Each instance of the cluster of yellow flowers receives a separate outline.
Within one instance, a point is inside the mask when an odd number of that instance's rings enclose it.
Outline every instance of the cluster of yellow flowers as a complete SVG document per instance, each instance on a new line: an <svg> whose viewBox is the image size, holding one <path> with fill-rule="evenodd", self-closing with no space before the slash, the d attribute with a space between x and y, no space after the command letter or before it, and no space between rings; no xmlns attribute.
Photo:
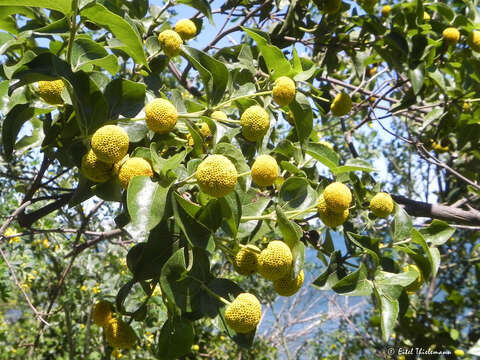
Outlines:
<svg viewBox="0 0 480 360"><path fill-rule="evenodd" d="M147 160L138 157L126 158L129 145L129 137L125 130L116 125L105 125L98 129L93 135L91 141L91 149L86 153L82 159L81 170L85 177L92 181L101 183L109 180L116 175L120 184L123 188L127 188L129 183L134 176L153 176L153 171L151 165Z"/></svg>
<svg viewBox="0 0 480 360"><path fill-rule="evenodd" d="M180 54L181 50L181 46L183 42L189 40L193 38L197 35L197 30L196 26L194 22L188 19L182 19L177 22L174 27L174 30L164 30L159 34L158 39L162 46L164 52L169 58L174 57Z"/></svg>
<svg viewBox="0 0 480 360"><path fill-rule="evenodd" d="M17 236L9 237L18 233L17 232L17 231L11 228L7 228L4 233L3 235L6 237L8 237L8 242L9 244L16 243L20 242L20 238Z"/></svg>
<svg viewBox="0 0 480 360"><path fill-rule="evenodd" d="M268 243L267 247L261 251L256 245L242 246L233 259L233 264L236 271L242 275L251 275L257 273L266 279L272 281L274 289L280 296L291 296L299 291L304 281L304 272L302 269L296 278L292 278L293 257L290 249L288 245L282 241L275 240ZM228 325L238 333L247 333L253 331L259 323L261 316L261 306L259 301L253 294L247 293L242 293L236 297L234 301L225 309L225 318Z"/></svg>
<svg viewBox="0 0 480 360"><path fill-rule="evenodd" d="M291 296L299 290L303 283L304 278L303 269L296 278L291 278L293 257L290 248L283 241L275 240L268 243L264 250L260 250L257 246L253 245L243 246L236 254L233 260L234 267L237 272L242 275L250 275L257 273L268 280L273 281L276 292L283 296Z"/></svg>
<svg viewBox="0 0 480 360"><path fill-rule="evenodd" d="M334 228L343 224L347 219L349 215L349 207L352 200L352 196L349 188L345 185L339 182L335 182L328 185L320 196L318 200L317 208L319 217L326 226Z"/></svg>

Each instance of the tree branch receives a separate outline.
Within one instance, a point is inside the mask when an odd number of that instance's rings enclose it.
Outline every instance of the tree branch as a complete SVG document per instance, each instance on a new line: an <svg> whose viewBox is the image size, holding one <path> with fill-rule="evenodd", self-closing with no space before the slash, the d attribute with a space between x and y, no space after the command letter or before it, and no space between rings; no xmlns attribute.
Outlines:
<svg viewBox="0 0 480 360"><path fill-rule="evenodd" d="M395 202L403 206L406 212L410 215L416 217L425 217L442 220L455 223L461 223L469 225L480 225L480 211L475 209L465 210L450 206L429 203L417 201L398 195L391 195Z"/></svg>

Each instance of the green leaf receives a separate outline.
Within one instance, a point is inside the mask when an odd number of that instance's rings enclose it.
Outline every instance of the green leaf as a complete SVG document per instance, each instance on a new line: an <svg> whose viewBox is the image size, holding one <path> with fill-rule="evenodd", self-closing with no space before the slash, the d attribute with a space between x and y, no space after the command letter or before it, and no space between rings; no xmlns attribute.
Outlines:
<svg viewBox="0 0 480 360"><path fill-rule="evenodd" d="M118 292L116 298L116 307L121 314L127 315L131 315L133 313L130 313L125 310L124 303L126 299L131 291L133 286L137 281L132 279L122 286Z"/></svg>
<svg viewBox="0 0 480 360"><path fill-rule="evenodd" d="M278 196L278 202L283 211L290 210L301 210L306 209L317 203L317 193L309 184L308 180L302 177L290 177L281 186Z"/></svg>
<svg viewBox="0 0 480 360"><path fill-rule="evenodd" d="M371 283L367 278L367 270L364 263L361 263L358 269L343 278L336 283L332 288L335 292L341 294L345 296L368 296L373 292L373 287Z"/></svg>
<svg viewBox="0 0 480 360"><path fill-rule="evenodd" d="M205 284L211 291L227 300L232 300L239 294L243 292L242 288L239 287L236 283L231 280L222 278L215 278ZM200 298L200 308L202 313L206 316L211 318L215 318L219 313L221 308L225 307L224 303L213 297L208 293L206 291L202 291Z"/></svg>
<svg viewBox="0 0 480 360"><path fill-rule="evenodd" d="M191 47L183 46L182 49L183 49L182 53L192 65L200 74L206 90L208 102L211 105L216 105L224 97L229 78L229 72L226 66L221 62L212 57L206 53Z"/></svg>
<svg viewBox="0 0 480 360"><path fill-rule="evenodd" d="M318 143L309 143L307 148L306 153L326 166L331 170L338 168L339 158L338 154L334 151L323 145Z"/></svg>
<svg viewBox="0 0 480 360"><path fill-rule="evenodd" d="M343 166L339 166L335 168L331 169L332 173L335 175L337 175L348 172L357 171L372 172L377 171L376 169L371 167L371 166L367 161L360 159L348 159Z"/></svg>
<svg viewBox="0 0 480 360"><path fill-rule="evenodd" d="M18 134L24 123L31 119L35 116L41 114L50 112L55 108L37 109L32 107L28 104L20 104L14 106L8 113L5 118L2 125L2 141L4 149L5 154L8 158L11 156L13 151Z"/></svg>
<svg viewBox="0 0 480 360"><path fill-rule="evenodd" d="M258 30L242 27L243 30L256 42L260 52L264 59L270 74L269 74L273 80L281 76L289 76L292 72L292 67L289 61L285 57L282 51L278 47L271 45L267 34L262 32Z"/></svg>
<svg viewBox="0 0 480 360"><path fill-rule="evenodd" d="M439 12L445 19L447 22L451 22L454 19L455 15L455 11L448 5L441 2L435 2L433 3L429 3L428 6L429 9Z"/></svg>
<svg viewBox="0 0 480 360"><path fill-rule="evenodd" d="M164 213L165 203L169 189L161 186L157 182L153 182L149 176L135 176L130 182L128 186L127 197L127 205L129 214L134 225L142 231L147 232L159 224L163 217Z"/></svg>
<svg viewBox="0 0 480 360"><path fill-rule="evenodd" d="M90 39L84 38L78 38L73 42L72 51L72 62L73 70L76 71L88 68L88 65L95 65L103 68L108 71L111 75L115 75L118 71L119 66L118 61L116 56L108 53L103 46L102 46Z"/></svg>
<svg viewBox="0 0 480 360"><path fill-rule="evenodd" d="M416 280L419 275L417 271L413 270L409 270L408 272L394 273L377 270L375 274L375 281L376 285L383 286L391 285L389 286L397 285L403 287L407 286Z"/></svg>
<svg viewBox="0 0 480 360"><path fill-rule="evenodd" d="M76 104L74 106L80 110L76 117L80 129L87 134L91 134L107 121L107 103L102 93L96 84L87 74L80 70L79 72L75 73L73 83L72 82L74 99L71 100Z"/></svg>
<svg viewBox="0 0 480 360"><path fill-rule="evenodd" d="M209 240L211 236L210 230L205 226L198 222L195 218L201 207L183 198L179 195L176 192L172 198L172 204L177 224L185 235L187 239L191 244L206 249L209 245Z"/></svg>
<svg viewBox="0 0 480 360"><path fill-rule="evenodd" d="M63 18L58 20L43 27L35 29L34 34L43 34L62 35L66 35L69 33L70 29L69 22L66 16Z"/></svg>
<svg viewBox="0 0 480 360"><path fill-rule="evenodd" d="M58 11L64 14L69 14L72 9L72 0L0 0L0 6L4 6L8 5L13 6L28 6L35 7L46 8Z"/></svg>
<svg viewBox="0 0 480 360"><path fill-rule="evenodd" d="M191 352L191 347L194 343L194 330L191 321L183 318L175 318L173 319L167 319L162 328L160 334L158 341L157 356L160 359L176 359L185 355Z"/></svg>
<svg viewBox="0 0 480 360"><path fill-rule="evenodd" d="M412 70L408 70L408 75L412 84L413 90L414 90L414 94L417 95L420 91L423 86L424 82L424 71L423 64L418 67Z"/></svg>
<svg viewBox="0 0 480 360"><path fill-rule="evenodd" d="M242 214L242 206L241 202L240 197L236 191L233 192L224 197L219 199L219 204L221 208L221 215L225 225L226 224L231 236L234 238L236 237ZM225 227L222 228L225 229Z"/></svg>
<svg viewBox="0 0 480 360"><path fill-rule="evenodd" d="M194 8L204 14L209 20L212 25L214 25L212 14L209 2L206 0L177 0L176 3L178 3L188 5Z"/></svg>
<svg viewBox="0 0 480 360"><path fill-rule="evenodd" d="M242 216L260 216L265 210L271 201L271 198L262 197L242 206ZM250 236L257 230L260 222L259 220L254 220L250 221L241 223L238 229L238 237L241 238L245 237Z"/></svg>
<svg viewBox="0 0 480 360"><path fill-rule="evenodd" d="M449 240L453 235L456 229L452 227L445 222L440 220L434 219L429 225L429 226L420 230L420 232L423 236L426 241L438 246L443 244Z"/></svg>
<svg viewBox="0 0 480 360"><path fill-rule="evenodd" d="M422 234L416 229L412 228L411 233L412 241L420 245L426 255L431 267L432 271L432 276L436 276L438 269L440 265L440 259L439 254L437 249L433 247L431 248L429 247Z"/></svg>
<svg viewBox="0 0 480 360"><path fill-rule="evenodd" d="M294 222L288 219L280 207L277 205L276 207L277 223L281 232L283 237L283 241L292 249L300 239L303 234L303 232L300 226Z"/></svg>
<svg viewBox="0 0 480 360"><path fill-rule="evenodd" d="M172 308L174 308L176 313L180 313L180 309L176 300L180 303L184 302L183 296L176 291L176 284L183 279L187 271L184 250L184 248L180 248L170 256L170 257L163 266L161 272L160 280L159 282L163 295ZM177 295L178 299L175 299Z"/></svg>
<svg viewBox="0 0 480 360"><path fill-rule="evenodd" d="M161 176L168 177L169 173L173 173L175 169L177 169L182 163L189 152L190 151L186 149L166 159L165 159L158 155L153 143L151 145L151 150L154 170L160 174Z"/></svg>
<svg viewBox="0 0 480 360"><path fill-rule="evenodd" d="M376 268L380 263L379 253L378 240L376 241L368 236L361 235L355 234L351 232L347 232L347 236L349 240L362 249L365 253L369 254L374 262Z"/></svg>
<svg viewBox="0 0 480 360"><path fill-rule="evenodd" d="M81 10L80 14L92 22L109 30L123 45L120 49L133 58L136 63L143 65L148 68L142 40L136 29L128 22L118 15L112 12L102 5L98 3L91 3Z"/></svg>
<svg viewBox="0 0 480 360"><path fill-rule="evenodd" d="M297 92L294 100L289 104L289 108L293 114L295 121L295 130L302 149L305 149L309 138L313 128L313 114L311 106L309 101L307 97L301 93Z"/></svg>
<svg viewBox="0 0 480 360"><path fill-rule="evenodd" d="M341 255L341 251L337 250L332 253L330 257L328 266L326 270L311 284L316 287L317 287L321 290L329 290L338 283L341 278L345 277L343 269L340 268L341 260L342 256Z"/></svg>
<svg viewBox="0 0 480 360"><path fill-rule="evenodd" d="M403 208L396 204L395 205L395 213L394 228L393 241L396 242L405 240L410 237L411 231L413 226L412 221L410 217Z"/></svg>
<svg viewBox="0 0 480 360"><path fill-rule="evenodd" d="M145 105L145 100L146 86L141 83L123 79L113 79L107 86L105 90L105 96L109 105L109 118L114 119L121 115L128 118L134 118Z"/></svg>
<svg viewBox="0 0 480 360"><path fill-rule="evenodd" d="M381 323L382 337L384 341L388 341L393 331L398 316L399 310L399 303L397 299L399 295L395 299L388 291L384 293L384 289L379 287L375 287L374 291L380 308L381 316Z"/></svg>
<svg viewBox="0 0 480 360"><path fill-rule="evenodd" d="M142 122L138 121L139 122L133 121L124 121L120 120L117 124L119 126L124 129L127 133L129 138L130 143L135 143L139 142L145 138L145 137L148 133L148 129L146 125L142 120Z"/></svg>
<svg viewBox="0 0 480 360"><path fill-rule="evenodd" d="M293 261L292 262L293 266L292 267L291 275L291 279L296 279L299 274L304 267L305 257L305 251L306 249L304 244L302 241L298 240L291 249Z"/></svg>

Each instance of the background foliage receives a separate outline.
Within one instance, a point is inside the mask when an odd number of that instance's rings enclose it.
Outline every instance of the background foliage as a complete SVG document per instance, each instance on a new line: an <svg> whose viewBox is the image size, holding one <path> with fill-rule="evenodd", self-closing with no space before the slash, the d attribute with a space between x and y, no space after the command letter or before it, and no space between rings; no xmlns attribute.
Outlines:
<svg viewBox="0 0 480 360"><path fill-rule="evenodd" d="M2 262L0 268L0 328L1 358L157 358L223 358L270 359L279 356L306 358L402 358L387 352L388 347L414 347L451 352L447 358L457 358L459 348L471 356L480 355L478 275L480 271L477 231L480 225L478 172L479 58L467 38L480 22L476 1L412 2L393 3L388 16L381 15L381 4L344 1L340 13L324 15L325 1L227 1L219 4L202 0L167 2L158 6L147 0L14 0L0 0L0 107L1 123L0 202ZM125 192L114 179L104 185L91 183L80 174L79 166L94 131L105 123L116 123L128 132L131 143L129 153L150 160L156 176L134 178ZM282 238L293 249L296 274L305 267L307 282L295 301L278 300L270 284L259 277L245 278L235 273L230 261L240 243L264 246L267 241ZM258 154L271 153L281 166L282 178L272 188L260 189L243 176L233 193L221 199L210 198L182 180L193 174L202 158L211 153L227 155L240 173L247 171ZM257 294L266 313L257 336L236 334L221 323L223 307L203 289L201 283L228 299L242 290ZM101 329L91 324L90 309L102 297L116 302L117 311L130 320L139 338L137 347L122 353L107 346ZM355 197L348 221L334 232L317 219L315 205L325 186L334 179L348 184ZM183 45L181 56L169 60L161 50L157 33L171 27L182 3L193 8L198 40ZM158 96L170 99L181 115L174 131L164 135L149 133L143 120L145 104ZM253 144L242 138L236 119L252 104L260 104L270 114L271 126L263 140ZM293 78L298 88L294 103L280 109L267 93L280 75ZM63 107L47 105L36 94L36 81L64 79ZM387 220L376 219L368 210L368 201L378 191L389 191L396 202L395 214ZM355 102L351 113L341 118L330 115L330 102L339 91L346 91ZM404 290L415 278L416 272L401 272L406 263L417 263L427 283L414 295ZM449 25L459 29L462 37L456 46L446 46L441 33ZM340 305L335 294L350 296L362 306L355 311ZM287 315L302 308L301 296L316 303L295 320ZM227 113L231 122L215 122L207 115L219 108ZM212 140L202 138L198 123L205 120L213 130ZM189 146L187 134L195 141ZM334 144L331 149L320 140Z"/></svg>

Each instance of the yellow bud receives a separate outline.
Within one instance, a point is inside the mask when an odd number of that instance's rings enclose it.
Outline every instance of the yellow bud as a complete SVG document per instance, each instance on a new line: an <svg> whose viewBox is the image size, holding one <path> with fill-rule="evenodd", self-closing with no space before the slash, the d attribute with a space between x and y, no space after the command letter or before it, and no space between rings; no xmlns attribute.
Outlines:
<svg viewBox="0 0 480 360"><path fill-rule="evenodd" d="M229 327L238 333L251 333L257 326L261 317L261 305L257 298L253 294L247 293L240 293L231 304L226 307L225 312L225 319Z"/></svg>
<svg viewBox="0 0 480 360"><path fill-rule="evenodd" d="M349 113L352 107L352 101L350 97L350 96L343 92L336 95L332 103L330 108L331 112L334 116L343 116Z"/></svg>
<svg viewBox="0 0 480 360"><path fill-rule="evenodd" d="M369 207L372 212L378 217L385 218L392 213L394 208L394 204L393 200L389 194L382 192L378 193L371 199Z"/></svg>
<svg viewBox="0 0 480 360"><path fill-rule="evenodd" d="M383 17L387 17L389 14L392 8L390 5L386 5L382 7L381 13Z"/></svg>
<svg viewBox="0 0 480 360"><path fill-rule="evenodd" d="M125 130L118 126L114 125L106 125L96 130L91 139L91 146L93 151L99 160L106 163L111 164L121 160L127 153L129 145L129 137Z"/></svg>
<svg viewBox="0 0 480 360"><path fill-rule="evenodd" d="M180 36L183 40L189 40L195 37L197 33L197 29L195 23L192 21L188 19L180 19L175 25L174 29Z"/></svg>
<svg viewBox="0 0 480 360"><path fill-rule="evenodd" d="M285 106L289 104L295 97L296 88L293 80L286 76L282 76L275 80L275 83L272 92L273 98L276 103L281 106Z"/></svg>
<svg viewBox="0 0 480 360"><path fill-rule="evenodd" d="M291 296L298 292L303 284L304 280L304 272L302 269L295 279L291 279L290 274L288 274L282 278L278 280L274 281L274 288L277 293L282 296Z"/></svg>
<svg viewBox="0 0 480 360"><path fill-rule="evenodd" d="M255 161L252 166L251 171L252 180L259 186L271 186L279 175L279 170L278 165L276 161L272 156L268 155L259 155Z"/></svg>
<svg viewBox="0 0 480 360"><path fill-rule="evenodd" d="M261 106L255 105L246 109L243 113L241 117L240 123L242 127L242 133L245 138L249 141L254 142L263 138L267 132L269 128L270 124L270 118L268 113Z"/></svg>
<svg viewBox="0 0 480 360"><path fill-rule="evenodd" d="M293 259L291 251L287 244L282 241L275 240L270 242L267 246L260 254L258 258L258 265L257 272L267 280L275 281L285 276L290 273Z"/></svg>
<svg viewBox="0 0 480 360"><path fill-rule="evenodd" d="M138 157L134 157L128 159L120 168L118 174L118 179L121 186L125 189L127 189L130 182L135 176L146 176L153 177L153 172L152 167L148 161L142 158Z"/></svg>
<svg viewBox="0 0 480 360"><path fill-rule="evenodd" d="M174 105L169 101L165 99L156 99L147 104L145 108L146 122L148 128L153 131L160 134L164 134L169 132L175 127L178 118L178 114L176 109Z"/></svg>
<svg viewBox="0 0 480 360"><path fill-rule="evenodd" d="M165 30L159 34L158 39L162 46L164 52L166 56L170 57L174 57L180 54L181 50L181 46L183 43L181 36L176 32L172 30Z"/></svg>
<svg viewBox="0 0 480 360"><path fill-rule="evenodd" d="M452 46L456 45L460 38L460 33L457 28L451 27L447 27L447 28L443 30L442 34L445 44L449 46Z"/></svg>
<svg viewBox="0 0 480 360"><path fill-rule="evenodd" d="M335 182L328 185L325 189L323 193L324 198L329 211L340 214L344 212L347 208L348 209L352 200L352 196L349 188L345 185L339 182Z"/></svg>
<svg viewBox="0 0 480 360"><path fill-rule="evenodd" d="M198 184L203 192L214 197L224 197L234 190L237 182L238 173L233 163L226 157L222 155L210 155L204 160L199 165L196 172L196 176Z"/></svg>
<svg viewBox="0 0 480 360"><path fill-rule="evenodd" d="M53 105L58 105L63 104L63 100L61 94L65 86L63 80L59 79L60 80L46 81L38 81L38 93L41 98L47 103Z"/></svg>

